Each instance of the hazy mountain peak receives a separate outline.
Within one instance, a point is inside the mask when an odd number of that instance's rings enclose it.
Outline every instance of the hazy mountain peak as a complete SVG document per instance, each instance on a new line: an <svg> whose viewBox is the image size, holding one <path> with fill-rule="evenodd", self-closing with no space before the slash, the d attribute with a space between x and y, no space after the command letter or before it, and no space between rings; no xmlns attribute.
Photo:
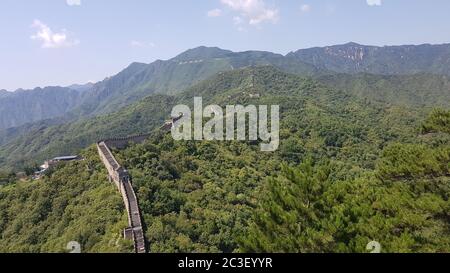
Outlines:
<svg viewBox="0 0 450 273"><path fill-rule="evenodd" d="M128 68L133 67L142 67L147 65L146 63L138 62L132 62L128 67Z"/></svg>
<svg viewBox="0 0 450 273"><path fill-rule="evenodd" d="M206 59L221 58L225 57L228 55L233 53L232 51L226 50L216 47L211 47L202 46L191 49L190 49L180 54L172 60L181 61L202 60Z"/></svg>
<svg viewBox="0 0 450 273"><path fill-rule="evenodd" d="M143 63L139 62L134 62L132 63L126 67L123 71L137 71L145 68L148 64Z"/></svg>
<svg viewBox="0 0 450 273"><path fill-rule="evenodd" d="M344 46L364 46L364 45L354 42L350 42L343 45Z"/></svg>
<svg viewBox="0 0 450 273"><path fill-rule="evenodd" d="M6 90L2 90L4 89L0 90L0 98L8 96L8 95L11 93Z"/></svg>

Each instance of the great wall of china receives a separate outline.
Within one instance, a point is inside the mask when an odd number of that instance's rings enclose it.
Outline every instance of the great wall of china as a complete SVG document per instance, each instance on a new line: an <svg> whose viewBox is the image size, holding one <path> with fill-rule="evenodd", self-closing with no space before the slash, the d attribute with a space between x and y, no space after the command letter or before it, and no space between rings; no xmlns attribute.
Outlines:
<svg viewBox="0 0 450 273"><path fill-rule="evenodd" d="M97 144L98 151L101 159L106 168L107 168L110 182L114 182L122 196L128 216L129 227L124 230L124 238L133 240L136 253L146 253L146 247L141 215L140 212L136 195L132 186L131 179L128 173L128 171L121 166L114 157L106 141L98 142Z"/></svg>
<svg viewBox="0 0 450 273"><path fill-rule="evenodd" d="M132 180L127 170L121 166L115 158L111 150L112 148L121 149L126 148L130 143L134 143L138 144L143 142L151 135L149 134L120 138L116 138L104 140L97 143L97 149L101 160L105 166L108 172L109 181L114 182L122 197L124 202L128 217L128 227L124 231L124 237L133 241L136 254L137 253L146 253L147 250L143 227L142 218L136 194L132 186ZM167 122L159 129L163 131L169 131L175 122L181 118L181 117Z"/></svg>

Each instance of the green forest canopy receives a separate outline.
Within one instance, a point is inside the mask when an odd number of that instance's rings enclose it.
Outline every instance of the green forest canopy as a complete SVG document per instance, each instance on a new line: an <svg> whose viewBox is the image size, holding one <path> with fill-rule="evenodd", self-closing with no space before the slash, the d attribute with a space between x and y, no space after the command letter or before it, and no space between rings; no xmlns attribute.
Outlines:
<svg viewBox="0 0 450 273"><path fill-rule="evenodd" d="M276 72L268 67L255 70L243 70L221 75L199 85L180 97L190 102L193 95L203 95L205 102L245 104L281 104L281 148L274 154L260 153L258 142L176 142L168 135L156 133L145 143L114 152L120 162L130 171L143 215L150 252L367 252L366 245L373 240L380 242L383 252L450 252L449 216L450 170L450 136L447 110L433 110L426 119L427 108L412 108L362 100L307 79ZM120 196L112 184L107 183L106 171L99 161L95 148L91 147L82 152L84 160L62 165L42 180L12 182L8 173L0 176L8 184L0 187L0 252L63 252L68 241L80 241L84 252L132 252L131 242L122 240L122 230L126 225L126 216ZM124 117L138 118L136 108L130 108ZM261 94L260 98L249 98L255 91ZM250 78L255 85L248 85Z"/></svg>

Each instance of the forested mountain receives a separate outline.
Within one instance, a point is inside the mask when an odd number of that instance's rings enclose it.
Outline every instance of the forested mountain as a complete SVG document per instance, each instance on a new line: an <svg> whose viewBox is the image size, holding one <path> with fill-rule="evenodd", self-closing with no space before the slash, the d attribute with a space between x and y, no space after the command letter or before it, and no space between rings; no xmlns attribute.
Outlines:
<svg viewBox="0 0 450 273"><path fill-rule="evenodd" d="M13 141L3 145L0 149L0 162L4 168L13 167L33 166L46 159L60 155L76 153L81 149L87 147L93 143L102 139L141 133L148 133L153 129L162 125L169 116L174 100L172 97L161 95L153 95L129 107L117 112L98 117L87 118L61 124L52 125L39 123L41 124L29 130L18 131L24 134L15 134L15 138Z"/></svg>
<svg viewBox="0 0 450 273"><path fill-rule="evenodd" d="M93 149L83 153L85 160L76 164L71 164L55 171L51 178L46 178L39 183L23 181L10 185L0 187L0 252L17 253L56 252L68 252L67 247L68 243L75 240L81 243L83 252L132 252L131 243L123 241L122 230L128 224L122 200L116 189L111 184L105 183L105 177L100 160Z"/></svg>
<svg viewBox="0 0 450 273"><path fill-rule="evenodd" d="M94 85L92 92L88 93L78 111L83 114L96 115L111 112L152 94L176 94L218 73L255 65L273 65L285 71L305 75L312 75L319 74L320 70L311 65L276 54L268 52L252 51L235 53L217 48L199 47L187 51L167 61L158 60L150 64L134 63L118 74Z"/></svg>
<svg viewBox="0 0 450 273"><path fill-rule="evenodd" d="M63 124L54 124L50 121L41 122L31 125L26 125L21 128L5 130L1 136L3 141L0 150L0 161L4 168L34 164L47 158L61 154L71 153L98 140L103 136L108 137L141 133L151 130L153 126L161 124L168 115L172 105L162 102L154 96L150 96L135 105L112 114L97 118L84 119ZM241 84L242 79L247 79L246 86L254 83L253 69L244 69L240 73L247 73L247 77L234 77L235 73L224 73L214 76L178 96L192 99L194 92L204 97L206 101L217 95L222 95L222 100L227 99L226 91L231 87ZM132 75L137 68L143 66L139 64L135 64L123 72L124 76L129 71ZM215 93L211 94L203 94L207 91ZM265 80L258 77L256 80Z"/></svg>
<svg viewBox="0 0 450 273"><path fill-rule="evenodd" d="M109 113L131 104L151 94L177 94L198 83L218 73L255 65L272 65L286 72L307 76L320 76L333 74L332 72L353 74L362 72L366 73L391 75L424 73L450 75L450 45L430 45L383 47L365 46L352 43L344 45L298 50L285 56L269 52L257 51L235 52L214 47L200 47L188 50L173 58L165 61L159 60L150 64L134 63L116 75L95 84L75 85L65 88L50 87L36 90L10 93L5 91L0 91L0 130L51 118L76 119L80 117L93 116Z"/></svg>
<svg viewBox="0 0 450 273"><path fill-rule="evenodd" d="M24 124L54 118L71 119L75 120L80 117L93 116L110 113L152 94L174 94L179 93L193 85L219 72L227 71L253 65L274 65L286 71L306 75L312 75L320 72L315 67L297 60L288 59L281 55L268 52L250 51L237 53L217 48L199 47L187 51L167 61L158 60L150 64L134 63L119 73L95 84L73 85L67 88L55 87L38 88L33 90L10 92L0 91L0 130L20 126Z"/></svg>
<svg viewBox="0 0 450 273"><path fill-rule="evenodd" d="M82 96L82 91L69 88L59 87L47 87L45 88L37 88L33 90L20 90L13 92L0 91L0 130L8 128L17 127L27 123L48 119L61 116L78 106Z"/></svg>
<svg viewBox="0 0 450 273"><path fill-rule="evenodd" d="M450 252L450 94L448 45L430 46L368 47L353 44L297 51L286 56L262 51L235 52L209 47L194 48L166 61L157 61L150 64L134 63L116 75L94 84L53 87L12 93L0 90L0 121L6 129L0 131L0 252L64 252L69 241L81 242L84 252L132 252L131 242L122 239L127 220L122 201L115 187L107 181L106 171L99 159L94 145L97 140L152 132L152 136L144 143L113 151L120 164L129 170L142 212L146 237L151 252L366 252L367 243L374 240L382 244L382 252ZM173 106L180 104L192 105L194 96L202 96L204 104L281 105L280 147L275 153L260 152L260 141L174 141L171 135L157 130L169 116ZM80 154L84 160L61 164L38 181L15 174L24 170L30 172L45 159L68 154Z"/></svg>
<svg viewBox="0 0 450 273"><path fill-rule="evenodd" d="M326 75L318 78L319 81L327 85L343 90L348 93L362 99L400 105L405 105L421 107L431 106L450 107L450 77L443 75L425 74L424 73L411 75L389 75L357 74L353 75L343 74Z"/></svg>
<svg viewBox="0 0 450 273"><path fill-rule="evenodd" d="M162 124L164 120L168 117L173 106L179 103L192 104L194 95L203 97L205 103L226 103L235 96L234 92L239 89L246 93L250 100L250 94L260 94L274 85L273 78L282 81L277 89L271 91L281 96L300 86L303 81L338 92L343 96L371 103L389 104L392 108L403 107L407 109L418 106L423 107L448 106L450 95L447 91L448 82L446 77L426 75L406 76L376 76L372 75L340 76L324 76L317 81L312 79L285 73L271 66L260 66L219 73L179 94L171 96L165 95L152 95L130 106L113 113L94 117L83 118L61 124L57 121L50 120L29 125L16 129L9 129L0 134L0 158L3 168L18 167L35 164L45 159L63 154L73 153L104 137L123 136L148 132ZM278 76L266 75L262 71L268 71ZM322 97L320 93L307 95Z"/></svg>
<svg viewBox="0 0 450 273"><path fill-rule="evenodd" d="M113 151L120 163L130 171L145 223L145 233L151 252L364 252L367 243L374 240L381 242L383 252L450 252L449 213L450 136L448 132L448 111L396 105L360 98L337 88L330 87L311 78L288 74L269 66L261 66L220 73L175 96L153 95L116 113L69 124L65 127L51 127L31 138L25 138L20 142L31 143L35 138L48 138L60 148L68 148L73 144L83 147L104 134L121 136L155 128L175 103L193 103L193 96L202 95L205 103L230 104L281 105L281 147L274 153L260 152L259 142L237 142L174 141L171 136L157 131L143 144L129 146L126 150ZM67 241L76 240L82 243L84 252L125 252L133 250L128 242L119 240L126 216L113 185L107 182L106 171L101 165L93 146L81 152L85 160L62 165L38 183L24 181L0 187L0 251L64 252ZM13 154L11 149L3 154ZM51 150L52 144L43 149Z"/></svg>
<svg viewBox="0 0 450 273"><path fill-rule="evenodd" d="M275 64L290 71L310 75L315 74L319 71L312 66L300 62L287 60L283 56L267 52L252 51L239 53L235 53L217 48L199 47L185 52L168 61L157 61L150 64L134 63L116 75L95 84L75 85L68 87L72 90L82 91L83 94L74 99L69 107L60 107L70 98L65 98L66 93L62 87L57 94L61 99L56 102L50 99L51 104L48 109L60 109L60 113L54 110L51 115L43 115L42 112L48 110L44 107L21 107L17 102L22 101L22 106L36 104L40 106L39 101L34 99L43 93L40 88L32 91L12 93L4 91L0 92L0 110L9 114L1 116L5 119L2 127L0 124L0 146L16 139L20 136L33 135L37 131L42 130L51 125L61 124L82 119L87 116L93 116L110 113L118 110L122 107L129 105L149 95L157 93L178 93L201 81L222 71L226 71L245 66L256 64ZM1 97L15 97L15 100L2 101ZM21 122L14 122L19 118ZM9 118L12 114L14 118Z"/></svg>
<svg viewBox="0 0 450 273"><path fill-rule="evenodd" d="M421 45L387 46L383 47L367 46L354 43L347 44L298 50L287 55L288 58L293 58L313 65L320 69L324 69L334 71L340 73L365 73L391 75L398 74L406 74L425 73L446 75L450 75L450 44L434 45L427 44Z"/></svg>

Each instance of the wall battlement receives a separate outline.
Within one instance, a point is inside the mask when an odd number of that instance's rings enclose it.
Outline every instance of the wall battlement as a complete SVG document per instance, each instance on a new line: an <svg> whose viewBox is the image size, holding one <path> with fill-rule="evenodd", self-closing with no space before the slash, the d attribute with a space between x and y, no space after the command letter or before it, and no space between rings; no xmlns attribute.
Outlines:
<svg viewBox="0 0 450 273"><path fill-rule="evenodd" d="M143 135L129 136L131 137L115 138L109 139L102 141L109 147L113 148L122 149L127 147L129 143L134 143L138 144L141 143L147 139L150 135L151 134L141 134Z"/></svg>

